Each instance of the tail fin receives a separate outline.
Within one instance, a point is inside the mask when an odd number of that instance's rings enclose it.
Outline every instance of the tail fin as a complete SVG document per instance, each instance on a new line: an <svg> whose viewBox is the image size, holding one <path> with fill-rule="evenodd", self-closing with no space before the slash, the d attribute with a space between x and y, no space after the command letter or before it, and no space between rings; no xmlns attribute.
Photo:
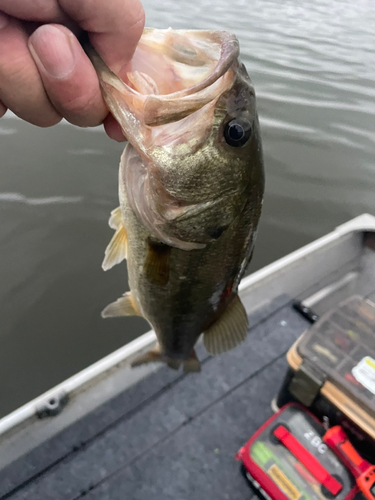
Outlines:
<svg viewBox="0 0 375 500"><path fill-rule="evenodd" d="M192 349L190 358L187 358L189 359L183 361L183 371L186 373L196 373L201 371L201 366L198 358L194 349Z"/></svg>
<svg viewBox="0 0 375 500"><path fill-rule="evenodd" d="M182 364L185 373L196 372L201 372L200 363L197 357L194 348L191 352L191 356L187 359L173 359L166 356L162 354L160 350L160 346L157 346L155 349L151 350L144 354L139 356L132 361L131 366L136 367L141 365L150 363L159 362L166 363L171 369L178 370Z"/></svg>

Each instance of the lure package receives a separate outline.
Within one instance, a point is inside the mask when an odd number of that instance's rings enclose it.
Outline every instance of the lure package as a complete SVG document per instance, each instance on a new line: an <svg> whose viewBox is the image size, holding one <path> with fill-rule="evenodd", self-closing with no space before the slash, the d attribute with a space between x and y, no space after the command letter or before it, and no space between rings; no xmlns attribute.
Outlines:
<svg viewBox="0 0 375 500"><path fill-rule="evenodd" d="M323 441L325 429L315 416L298 404L292 403L285 406L268 420L239 451L235 458L242 462L242 470L244 474L261 496L268 500L323 500L327 499L346 500L361 500L365 498L356 485L354 478L350 472Z"/></svg>
<svg viewBox="0 0 375 500"><path fill-rule="evenodd" d="M289 369L276 402L279 407L290 401L297 401L302 403L321 419L326 418L331 426L339 424L345 429L356 448L371 462L375 462L375 304L358 296L353 296L340 304L320 318L309 330L304 333L288 352L287 357Z"/></svg>

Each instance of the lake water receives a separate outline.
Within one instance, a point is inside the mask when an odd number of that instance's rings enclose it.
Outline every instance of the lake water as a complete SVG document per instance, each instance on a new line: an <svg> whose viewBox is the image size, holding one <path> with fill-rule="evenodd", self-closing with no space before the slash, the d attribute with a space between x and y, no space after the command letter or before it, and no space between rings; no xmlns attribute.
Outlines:
<svg viewBox="0 0 375 500"><path fill-rule="evenodd" d="M364 212L375 213L375 2L371 0L236 0L197 1L165 0L158 2L145 0L147 26L157 27L223 29L234 32L240 39L242 58L256 87L266 166L266 196L251 272L322 235L349 219ZM126 291L126 265L118 266L105 274L101 268L103 252L113 233L107 224L109 212L117 206L117 169L123 146L109 140L101 129L83 130L64 123L47 130L33 127L8 114L0 123L1 163L0 198L0 312L0 417L150 329L140 318L101 320L101 309Z"/></svg>

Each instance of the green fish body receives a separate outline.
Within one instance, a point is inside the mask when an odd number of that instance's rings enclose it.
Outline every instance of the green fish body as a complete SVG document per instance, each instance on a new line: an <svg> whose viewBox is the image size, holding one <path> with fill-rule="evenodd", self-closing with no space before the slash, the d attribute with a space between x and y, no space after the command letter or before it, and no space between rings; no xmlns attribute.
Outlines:
<svg viewBox="0 0 375 500"><path fill-rule="evenodd" d="M120 206L111 213L110 224L116 231L106 251L103 268L107 269L127 258L130 291L103 311L103 317L137 314L148 320L155 332L159 343L158 347L134 361L134 365L161 360L174 369L183 364L185 371L199 371L200 367L193 347L202 333L205 347L212 354L219 354L234 347L245 339L248 327L247 315L237 293L239 283L251 258L262 205L264 182L262 151L254 89L244 67L238 60L239 50L236 38L225 32L155 30L145 29L124 82L110 71L96 53L88 51L99 76L104 99L129 141L122 156L119 173L119 190Z"/></svg>

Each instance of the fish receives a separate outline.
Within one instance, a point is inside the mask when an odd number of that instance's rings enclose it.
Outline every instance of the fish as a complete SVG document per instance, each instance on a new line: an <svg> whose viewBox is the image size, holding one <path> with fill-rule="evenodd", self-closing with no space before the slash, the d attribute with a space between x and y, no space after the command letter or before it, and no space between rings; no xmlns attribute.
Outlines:
<svg viewBox="0 0 375 500"><path fill-rule="evenodd" d="M154 330L158 341L157 347L135 359L132 366L161 361L174 369L182 367L185 372L198 372L201 368L194 347L202 333L204 345L209 354L216 355L230 350L245 340L248 330L248 317L238 294L238 286L252 255L264 195L264 172L262 148L254 87L239 56L239 43L235 36L224 31L176 30L145 28L125 76L122 80L109 69L92 47L85 47L99 78L102 94L108 108L119 124L128 141L121 158L119 170L119 206L110 214L109 225L116 231L106 250L102 266L105 271L127 259L129 291L106 307L102 313L103 318L136 315L145 318Z"/></svg>

